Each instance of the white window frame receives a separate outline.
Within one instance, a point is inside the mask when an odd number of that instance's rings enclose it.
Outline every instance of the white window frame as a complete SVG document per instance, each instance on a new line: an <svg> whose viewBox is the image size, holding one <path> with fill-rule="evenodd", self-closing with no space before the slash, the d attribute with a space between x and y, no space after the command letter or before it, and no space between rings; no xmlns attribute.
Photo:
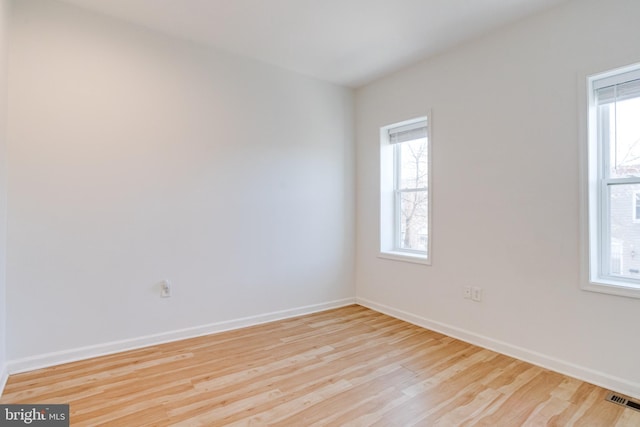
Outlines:
<svg viewBox="0 0 640 427"><path fill-rule="evenodd" d="M604 146L599 137L599 127L595 94L598 89L635 80L640 79L640 64L624 67L593 75L587 77L588 108L587 113L587 191L588 219L588 279L581 282L584 290L635 298L640 298L640 280L610 275L606 263L611 261L608 242L610 242L609 227L609 187L614 185L627 184L640 184L640 177L614 178L608 178L609 158L609 146ZM632 215L635 220L635 208Z"/></svg>
<svg viewBox="0 0 640 427"><path fill-rule="evenodd" d="M380 244L379 258L383 258L427 265L431 265L432 255L432 195L433 191L432 184L432 161L431 114L428 112L423 116L385 126L380 128ZM401 234L399 199L401 191L396 188L399 172L398 157L396 153L401 143L393 144L389 142L389 131L401 127L414 125L425 121L427 125L427 187L419 191L427 191L427 240L426 251L421 251L402 248L400 240Z"/></svg>

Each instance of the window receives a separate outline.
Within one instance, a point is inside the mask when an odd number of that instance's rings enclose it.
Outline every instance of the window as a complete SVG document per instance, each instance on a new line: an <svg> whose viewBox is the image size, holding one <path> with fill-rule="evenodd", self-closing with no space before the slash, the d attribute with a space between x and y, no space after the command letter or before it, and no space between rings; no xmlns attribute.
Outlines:
<svg viewBox="0 0 640 427"><path fill-rule="evenodd" d="M589 78L589 147L588 151L589 191L589 283L585 289L640 298L640 257L636 256L635 250L640 244L640 64L634 66L599 74ZM631 216L628 207L632 207Z"/></svg>
<svg viewBox="0 0 640 427"><path fill-rule="evenodd" d="M430 263L430 146L428 120L426 116L381 128L381 167L380 256L388 258L424 263Z"/></svg>
<svg viewBox="0 0 640 427"><path fill-rule="evenodd" d="M640 222L640 192L634 192L633 197L633 204L632 211L633 221L636 222Z"/></svg>

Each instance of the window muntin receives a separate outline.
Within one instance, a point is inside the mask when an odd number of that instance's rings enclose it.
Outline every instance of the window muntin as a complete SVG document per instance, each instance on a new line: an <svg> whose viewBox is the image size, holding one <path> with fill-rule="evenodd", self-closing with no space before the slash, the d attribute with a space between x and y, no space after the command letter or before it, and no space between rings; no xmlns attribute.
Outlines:
<svg viewBox="0 0 640 427"><path fill-rule="evenodd" d="M429 188L430 164L430 147L428 121L426 116L381 128L381 235L380 252L382 257L428 263L430 252L429 226L430 200Z"/></svg>
<svg viewBox="0 0 640 427"><path fill-rule="evenodd" d="M603 286L611 289L591 289L600 291L640 297L640 254L636 255L640 240L640 66L636 66L589 77L590 110L589 117L589 175L590 285ZM628 207L632 207L631 216Z"/></svg>

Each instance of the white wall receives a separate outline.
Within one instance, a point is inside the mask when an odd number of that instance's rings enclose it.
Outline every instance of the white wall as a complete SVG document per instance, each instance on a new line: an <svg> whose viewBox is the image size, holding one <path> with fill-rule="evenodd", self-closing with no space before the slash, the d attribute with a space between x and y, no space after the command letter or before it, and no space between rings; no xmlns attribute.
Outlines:
<svg viewBox="0 0 640 427"><path fill-rule="evenodd" d="M19 0L13 9L9 74L9 197L7 298L8 302L8 355L11 360L180 329L353 298L354 210L353 98L350 90L143 30L48 0ZM173 283L173 298L160 299L158 283L166 277Z"/></svg>
<svg viewBox="0 0 640 427"><path fill-rule="evenodd" d="M6 311L7 307L6 298L6 229L7 207L7 151L6 122L7 86L6 82L7 72L7 40L8 26L9 0L0 0L0 394L5 380L6 352Z"/></svg>
<svg viewBox="0 0 640 427"><path fill-rule="evenodd" d="M640 397L640 343L632 332L640 320L640 300L581 291L580 286L581 199L580 158L583 131L578 123L588 74L640 61L639 1L633 0L575 0L542 15L535 16L359 89L356 94L357 176L357 296L365 304L458 336ZM430 107L433 115L433 265L429 267L377 258L378 244L379 127L424 114ZM463 299L463 286L482 286L485 298L481 304Z"/></svg>

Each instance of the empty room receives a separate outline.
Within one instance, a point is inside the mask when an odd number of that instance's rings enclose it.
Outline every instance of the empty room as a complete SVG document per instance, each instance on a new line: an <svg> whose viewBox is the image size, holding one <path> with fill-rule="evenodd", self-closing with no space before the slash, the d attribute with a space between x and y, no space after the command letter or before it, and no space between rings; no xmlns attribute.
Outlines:
<svg viewBox="0 0 640 427"><path fill-rule="evenodd" d="M640 324L640 4L633 0L0 0L0 425L227 426L266 425L301 426L640 426L640 344L632 328Z"/></svg>

